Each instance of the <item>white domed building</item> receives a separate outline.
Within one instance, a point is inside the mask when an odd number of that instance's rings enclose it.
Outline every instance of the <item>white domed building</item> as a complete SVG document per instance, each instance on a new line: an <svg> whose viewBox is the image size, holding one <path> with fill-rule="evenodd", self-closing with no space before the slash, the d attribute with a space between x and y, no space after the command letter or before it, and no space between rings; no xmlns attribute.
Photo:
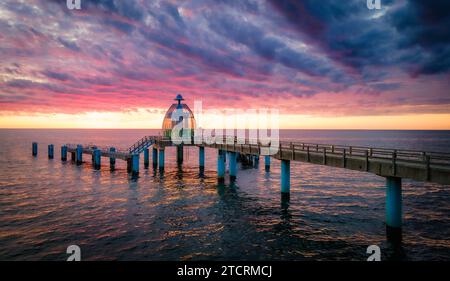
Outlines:
<svg viewBox="0 0 450 281"><path fill-rule="evenodd" d="M193 135L193 131L196 127L196 124L193 112L191 110L186 104L182 103L183 98L179 93L174 100L178 102L173 104L172 104L167 111L164 117L162 125L163 135L165 137L171 137L172 131L175 126L181 123L183 123L178 127L181 128L180 133L180 137L182 136L183 130L191 130L191 136Z"/></svg>

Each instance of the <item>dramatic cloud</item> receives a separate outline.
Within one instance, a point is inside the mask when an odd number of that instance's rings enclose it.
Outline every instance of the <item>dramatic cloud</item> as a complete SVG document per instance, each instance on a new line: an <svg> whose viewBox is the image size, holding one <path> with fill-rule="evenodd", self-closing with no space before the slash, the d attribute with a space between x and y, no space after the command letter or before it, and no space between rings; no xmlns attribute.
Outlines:
<svg viewBox="0 0 450 281"><path fill-rule="evenodd" d="M189 102L201 98L205 107L275 107L285 114L338 115L370 115L398 113L449 113L450 33L450 4L446 1L382 0L382 10L368 10L365 0L332 0L326 1L304 0L157 1L81 0L82 10L68 10L65 0L48 1L44 0L24 1L5 0L0 3L0 112L76 113L94 111L131 111L143 108L152 112L167 107L176 94L183 93Z"/></svg>

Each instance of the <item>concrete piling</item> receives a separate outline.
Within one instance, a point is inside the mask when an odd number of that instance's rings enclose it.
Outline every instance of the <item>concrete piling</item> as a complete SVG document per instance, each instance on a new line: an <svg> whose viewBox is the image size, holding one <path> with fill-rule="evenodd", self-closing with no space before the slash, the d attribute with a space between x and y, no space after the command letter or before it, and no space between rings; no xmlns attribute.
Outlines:
<svg viewBox="0 0 450 281"><path fill-rule="evenodd" d="M205 147L201 146L199 148L199 167L203 167L204 169L205 163Z"/></svg>
<svg viewBox="0 0 450 281"><path fill-rule="evenodd" d="M76 152L76 163L77 165L81 165L83 160L82 159L83 149L82 145L77 145Z"/></svg>
<svg viewBox="0 0 450 281"><path fill-rule="evenodd" d="M94 159L94 169L99 170L100 170L101 166L101 150L97 149L94 149L93 153Z"/></svg>
<svg viewBox="0 0 450 281"><path fill-rule="evenodd" d="M236 180L237 172L237 161L236 152L230 152L228 153L229 165L229 169L230 181L234 181Z"/></svg>
<svg viewBox="0 0 450 281"><path fill-rule="evenodd" d="M281 160L281 193L285 193L289 194L290 192L290 160Z"/></svg>
<svg viewBox="0 0 450 281"><path fill-rule="evenodd" d="M132 157L132 176L133 178L137 178L139 175L139 154L133 154Z"/></svg>
<svg viewBox="0 0 450 281"><path fill-rule="evenodd" d="M110 157L110 170L113 171L115 170L115 166L116 160L114 157ZM116 152L116 151L115 147L110 147L109 150L111 152Z"/></svg>
<svg viewBox="0 0 450 281"><path fill-rule="evenodd" d="M152 150L152 157L153 167L156 168L158 161L158 152L157 148L153 147Z"/></svg>
<svg viewBox="0 0 450 281"><path fill-rule="evenodd" d="M205 147L201 146L199 146L199 169L200 175L203 175L205 166Z"/></svg>
<svg viewBox="0 0 450 281"><path fill-rule="evenodd" d="M159 166L159 170L162 171L164 170L165 160L165 150L161 148L159 150L159 160L158 158Z"/></svg>
<svg viewBox="0 0 450 281"><path fill-rule="evenodd" d="M178 145L176 146L177 156L177 164L180 165L183 163L183 145Z"/></svg>
<svg viewBox="0 0 450 281"><path fill-rule="evenodd" d="M225 173L225 155L224 151L219 149L218 151L217 164L217 175L219 183L224 181Z"/></svg>
<svg viewBox="0 0 450 281"><path fill-rule="evenodd" d="M49 144L48 147L48 157L49 159L53 159L54 157L54 146L53 144Z"/></svg>
<svg viewBox="0 0 450 281"><path fill-rule="evenodd" d="M264 155L265 165L265 171L268 171L266 172L270 171L270 157L271 156L267 155L265 157Z"/></svg>
<svg viewBox="0 0 450 281"><path fill-rule="evenodd" d="M67 161L67 147L68 146L64 145L62 146L61 147L61 160L63 161Z"/></svg>
<svg viewBox="0 0 450 281"><path fill-rule="evenodd" d="M402 225L402 197L401 178L395 177L386 177L386 226L396 229L401 229Z"/></svg>
<svg viewBox="0 0 450 281"><path fill-rule="evenodd" d="M149 165L149 150L148 148L144 150L144 168L147 169L148 169Z"/></svg>
<svg viewBox="0 0 450 281"><path fill-rule="evenodd" d="M32 145L32 156L37 156L38 150L38 144L37 142L33 142Z"/></svg>
<svg viewBox="0 0 450 281"><path fill-rule="evenodd" d="M132 158L127 158L127 173L131 174L130 173L132 172Z"/></svg>

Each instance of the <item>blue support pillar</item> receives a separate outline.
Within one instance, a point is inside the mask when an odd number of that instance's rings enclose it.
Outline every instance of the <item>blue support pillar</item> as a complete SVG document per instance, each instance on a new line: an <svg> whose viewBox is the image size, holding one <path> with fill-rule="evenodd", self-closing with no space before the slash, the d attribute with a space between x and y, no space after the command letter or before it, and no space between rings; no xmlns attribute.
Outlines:
<svg viewBox="0 0 450 281"><path fill-rule="evenodd" d="M99 170L101 167L101 151L98 149L94 149L93 153L94 163L94 169Z"/></svg>
<svg viewBox="0 0 450 281"><path fill-rule="evenodd" d="M37 142L33 142L32 145L32 154L33 156L37 156L38 150L38 144Z"/></svg>
<svg viewBox="0 0 450 281"><path fill-rule="evenodd" d="M137 178L139 175L139 154L133 154L132 157L132 176L133 178Z"/></svg>
<svg viewBox="0 0 450 281"><path fill-rule="evenodd" d="M270 161L271 163L270 157L271 156L268 155L264 156L265 164L265 169L267 172L270 171Z"/></svg>
<svg viewBox="0 0 450 281"><path fill-rule="evenodd" d="M177 164L180 165L183 163L183 145L178 145L177 147L176 145L177 155Z"/></svg>
<svg viewBox="0 0 450 281"><path fill-rule="evenodd" d="M236 152L229 152L228 156L229 160L229 169L230 179L231 181L235 181L236 180L237 172L237 157Z"/></svg>
<svg viewBox="0 0 450 281"><path fill-rule="evenodd" d="M97 148L96 146L92 146L91 150L92 149L91 159L92 157L92 165L95 166L95 157L94 153Z"/></svg>
<svg viewBox="0 0 450 281"><path fill-rule="evenodd" d="M55 145L52 144L48 145L48 157L49 159L53 159L54 157L54 146Z"/></svg>
<svg viewBox="0 0 450 281"><path fill-rule="evenodd" d="M392 228L401 229L402 225L402 197L401 178L395 177L386 177L386 225Z"/></svg>
<svg viewBox="0 0 450 281"><path fill-rule="evenodd" d="M224 181L225 173L225 153L224 151L219 149L218 151L217 164L217 175L219 182L223 182Z"/></svg>
<svg viewBox="0 0 450 281"><path fill-rule="evenodd" d="M204 173L205 161L205 147L201 146L199 148L199 166L200 174L202 174Z"/></svg>
<svg viewBox="0 0 450 281"><path fill-rule="evenodd" d="M162 172L164 170L165 160L165 153L164 149L161 149L160 147L159 152L159 168Z"/></svg>
<svg viewBox="0 0 450 281"><path fill-rule="evenodd" d="M201 146L199 148L199 166L204 168L205 164L205 147Z"/></svg>
<svg viewBox="0 0 450 281"><path fill-rule="evenodd" d="M113 171L115 170L115 166L116 160L114 157L110 157L110 170ZM110 146L109 151L113 153L117 151L116 150L115 147L111 147Z"/></svg>
<svg viewBox="0 0 450 281"><path fill-rule="evenodd" d="M147 169L149 165L149 150L148 148L144 150L144 168Z"/></svg>
<svg viewBox="0 0 450 281"><path fill-rule="evenodd" d="M289 194L290 192L290 161L288 160L281 160L281 193Z"/></svg>
<svg viewBox="0 0 450 281"><path fill-rule="evenodd" d="M77 165L81 165L82 163L83 148L82 145L77 145L76 152L76 163Z"/></svg>
<svg viewBox="0 0 450 281"><path fill-rule="evenodd" d="M63 161L67 161L67 147L68 146L64 145L62 146L61 147L61 160Z"/></svg>
<svg viewBox="0 0 450 281"><path fill-rule="evenodd" d="M158 151L154 146L152 149L152 158L153 166L156 167L158 162Z"/></svg>

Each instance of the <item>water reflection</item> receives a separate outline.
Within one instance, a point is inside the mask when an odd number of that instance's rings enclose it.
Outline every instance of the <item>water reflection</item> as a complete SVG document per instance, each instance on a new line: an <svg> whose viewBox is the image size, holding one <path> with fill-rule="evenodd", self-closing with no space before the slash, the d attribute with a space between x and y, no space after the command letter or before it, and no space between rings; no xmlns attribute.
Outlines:
<svg viewBox="0 0 450 281"><path fill-rule="evenodd" d="M93 171L89 160L81 166L59 161L59 153L50 162L41 150L36 159L31 156L30 146L31 138L44 146L51 141L58 147L62 143L70 141L82 142L86 139L99 144L119 146L124 143L132 143L146 132L128 133L109 131L96 136L89 132L81 132L81 138L71 131L50 133L37 139L36 134L27 136L25 130L2 138L4 144L0 149L0 166L8 169L0 169L0 259L41 259L64 260L66 243L79 244L84 250L86 260L107 259L170 260L190 259L207 260L213 259L254 260L366 260L366 247L374 243L381 245L383 259L390 260L450 259L449 230L449 212L450 192L447 186L404 181L405 224L403 238L399 240L387 240L384 222L385 188L383 179L372 175L314 165L292 163L291 194L281 196L279 187L280 169L278 160L272 161L270 171L260 168L239 169L235 183L229 181L228 173L225 182L217 183L216 162L216 150L205 149L206 162L203 171L198 166L197 149L193 148L193 157L185 157L182 169L176 166L175 151L166 153L166 170L159 173L158 165L154 166L152 171L142 169L138 181L128 178L125 161L117 161L115 171L110 173L105 166L108 162L106 157L101 171ZM402 132L405 137L397 140L387 139L396 145L404 141L409 147L420 138ZM305 141L335 142L319 133L313 133ZM351 142L371 142L371 138L352 138ZM347 141L340 131L337 141ZM437 146L442 147L442 138Z"/></svg>

